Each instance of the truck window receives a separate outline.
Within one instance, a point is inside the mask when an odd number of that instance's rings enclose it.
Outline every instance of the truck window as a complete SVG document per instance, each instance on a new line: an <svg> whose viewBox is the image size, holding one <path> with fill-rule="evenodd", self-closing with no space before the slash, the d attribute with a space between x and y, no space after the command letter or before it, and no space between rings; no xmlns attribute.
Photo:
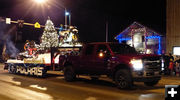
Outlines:
<svg viewBox="0 0 180 100"><path fill-rule="evenodd" d="M87 45L85 52L85 55L92 55L93 53L94 45Z"/></svg>
<svg viewBox="0 0 180 100"><path fill-rule="evenodd" d="M109 45L112 51L117 54L137 54L136 50L134 48L127 45L119 44L111 44Z"/></svg>
<svg viewBox="0 0 180 100"><path fill-rule="evenodd" d="M96 53L99 53L101 51L105 52L110 53L106 45L98 45Z"/></svg>

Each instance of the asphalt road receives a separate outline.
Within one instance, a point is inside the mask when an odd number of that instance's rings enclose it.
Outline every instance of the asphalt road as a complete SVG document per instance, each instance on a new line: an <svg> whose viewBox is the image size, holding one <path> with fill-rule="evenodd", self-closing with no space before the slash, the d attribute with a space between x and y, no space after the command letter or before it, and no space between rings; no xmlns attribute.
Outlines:
<svg viewBox="0 0 180 100"><path fill-rule="evenodd" d="M0 100L164 100L165 96L164 94L165 90L165 85L174 85L179 84L180 86L180 77L163 77L161 81L154 87L150 87L146 86L142 83L135 83L135 85L133 89L127 90L123 90L117 89L115 85L110 81L106 78L101 78L101 80L96 81L90 80L90 78L82 76L79 77L77 81L73 82L65 82L65 81L61 73L53 72L49 72L48 76L45 78L41 78L29 76L10 74L6 71L3 70L3 67L1 63L0 68Z"/></svg>

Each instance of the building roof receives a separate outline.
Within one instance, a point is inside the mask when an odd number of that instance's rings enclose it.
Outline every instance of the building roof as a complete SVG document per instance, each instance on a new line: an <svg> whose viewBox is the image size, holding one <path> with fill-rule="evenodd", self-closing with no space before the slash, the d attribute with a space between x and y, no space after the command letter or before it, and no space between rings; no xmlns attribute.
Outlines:
<svg viewBox="0 0 180 100"><path fill-rule="evenodd" d="M132 37L130 36L134 33L133 32L133 31L142 32L146 31L147 35L146 33L146 36L162 36L160 34L149 28L137 22L133 22L132 24L120 33L114 38L118 40L119 38L123 38ZM131 33L131 31L132 33L131 35Z"/></svg>

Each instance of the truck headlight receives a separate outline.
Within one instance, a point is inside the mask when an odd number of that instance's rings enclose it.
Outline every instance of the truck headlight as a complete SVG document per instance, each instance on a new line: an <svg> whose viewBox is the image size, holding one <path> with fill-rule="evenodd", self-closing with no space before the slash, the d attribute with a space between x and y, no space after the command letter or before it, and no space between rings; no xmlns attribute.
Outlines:
<svg viewBox="0 0 180 100"><path fill-rule="evenodd" d="M143 68L143 64L141 59L132 59L131 61L132 67L133 65L134 70L142 70Z"/></svg>

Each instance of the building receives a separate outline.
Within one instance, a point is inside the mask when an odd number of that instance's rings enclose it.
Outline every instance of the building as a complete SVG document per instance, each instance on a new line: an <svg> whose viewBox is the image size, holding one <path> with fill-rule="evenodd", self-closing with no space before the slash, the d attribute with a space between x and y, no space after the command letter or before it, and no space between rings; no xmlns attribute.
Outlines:
<svg viewBox="0 0 180 100"><path fill-rule="evenodd" d="M164 46L162 42L164 39L160 34L151 29L140 24L140 23L135 22L133 23L118 35L114 38L120 42L118 43L120 43L124 42L133 47L135 47L135 49L139 52L149 54L162 54L163 49L164 51Z"/></svg>
<svg viewBox="0 0 180 100"><path fill-rule="evenodd" d="M166 5L166 18L167 16L166 20L167 24L166 22L166 51L167 53L171 53L175 54L175 52L179 54L178 55L180 54L180 48L179 50L180 46L180 0L167 0L166 3L167 7Z"/></svg>

